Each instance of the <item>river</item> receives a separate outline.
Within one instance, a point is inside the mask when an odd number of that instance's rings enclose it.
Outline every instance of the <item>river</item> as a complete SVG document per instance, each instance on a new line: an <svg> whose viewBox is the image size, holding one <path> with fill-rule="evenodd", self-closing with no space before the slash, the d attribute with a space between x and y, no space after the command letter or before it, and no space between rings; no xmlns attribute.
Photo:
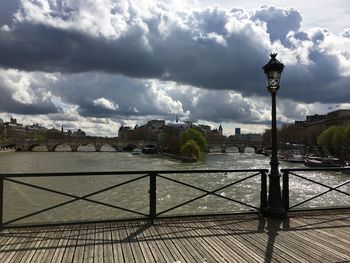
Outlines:
<svg viewBox="0 0 350 263"><path fill-rule="evenodd" d="M69 152L61 149L57 152L22 152L0 153L0 173L71 172L153 170L229 169L246 169L269 168L269 158L252 152L244 153L208 153L200 163L184 163L180 161L155 155L131 155L130 153L109 151L101 152L93 152L91 148L87 147L80 152ZM11 182L4 181L4 222L71 200L73 198L47 192ZM63 221L107 219L134 217L139 215L81 200L20 220L16 223L59 222ZM85 195L98 190L141 176L141 175L99 176L76 176L33 178L13 178L16 180L79 196ZM148 197L149 181L147 177L111 190L89 197L94 200L125 208L142 213L148 214L149 201ZM165 210L203 194L204 193L162 178L157 178L157 212ZM214 196L207 196L171 211L163 215L189 214L249 211L251 208ZM249 173L183 174L174 174L165 176L211 191L254 173ZM255 207L259 206L260 177L256 176L248 180L216 192L219 194L242 202L246 202ZM290 182L291 204L299 202L328 189L291 176ZM349 204L349 197L333 191L302 206L309 207L329 206ZM341 173L300 173L325 184L335 186L349 179L349 176ZM303 167L303 164L292 164L281 161L280 168L292 168ZM349 192L350 186L345 186L339 189Z"/></svg>

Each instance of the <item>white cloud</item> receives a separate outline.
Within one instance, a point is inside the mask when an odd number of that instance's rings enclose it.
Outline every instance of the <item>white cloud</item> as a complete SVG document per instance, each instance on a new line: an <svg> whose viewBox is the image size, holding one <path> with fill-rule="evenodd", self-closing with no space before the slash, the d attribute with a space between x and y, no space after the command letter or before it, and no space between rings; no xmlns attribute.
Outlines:
<svg viewBox="0 0 350 263"><path fill-rule="evenodd" d="M118 108L119 108L117 104L115 104L111 101L103 97L93 100L93 104L96 106L98 106L102 107L106 109L114 110L118 110Z"/></svg>

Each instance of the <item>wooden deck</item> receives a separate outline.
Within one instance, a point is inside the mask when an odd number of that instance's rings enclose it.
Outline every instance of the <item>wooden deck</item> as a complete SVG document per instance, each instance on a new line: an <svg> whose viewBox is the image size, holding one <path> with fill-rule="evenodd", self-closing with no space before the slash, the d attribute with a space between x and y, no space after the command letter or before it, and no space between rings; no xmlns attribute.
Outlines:
<svg viewBox="0 0 350 263"><path fill-rule="evenodd" d="M350 262L350 212L342 212L341 214L317 215L294 215L283 221L279 220L266 220L255 215L237 216L223 216L177 219L157 220L153 226L144 221L134 221L76 225L52 227L6 229L1 232L0 239L0 262L35 262L128 262L222 262Z"/></svg>

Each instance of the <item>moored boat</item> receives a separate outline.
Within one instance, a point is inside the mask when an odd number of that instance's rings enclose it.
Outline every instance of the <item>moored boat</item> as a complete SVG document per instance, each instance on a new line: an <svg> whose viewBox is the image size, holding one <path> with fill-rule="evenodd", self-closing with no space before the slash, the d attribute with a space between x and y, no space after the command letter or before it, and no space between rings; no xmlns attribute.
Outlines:
<svg viewBox="0 0 350 263"><path fill-rule="evenodd" d="M304 163L304 156L299 153L301 152L297 151L290 151L288 152L284 155L282 160L286 161L286 162L303 163Z"/></svg>
<svg viewBox="0 0 350 263"><path fill-rule="evenodd" d="M305 159L304 164L305 166L310 167L343 167L344 165L343 161L342 161L338 158L328 157L326 158L322 157L318 157L312 156L314 157L309 157Z"/></svg>
<svg viewBox="0 0 350 263"><path fill-rule="evenodd" d="M141 155L142 153L141 149L137 148L136 148L132 150L131 154L134 155Z"/></svg>

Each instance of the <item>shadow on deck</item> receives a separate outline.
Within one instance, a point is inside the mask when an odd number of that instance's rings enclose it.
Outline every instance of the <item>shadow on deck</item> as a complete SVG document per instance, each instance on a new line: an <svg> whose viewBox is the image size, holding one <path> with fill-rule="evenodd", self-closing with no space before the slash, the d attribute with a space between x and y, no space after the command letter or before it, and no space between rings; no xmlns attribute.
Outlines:
<svg viewBox="0 0 350 263"><path fill-rule="evenodd" d="M328 214L324 212L316 214L292 214L285 220L268 219L253 215L220 216L167 219L158 220L152 225L145 221L131 221L48 227L16 228L3 230L0 235L0 262L132 262L345 262L350 261L350 211L342 211L334 214Z"/></svg>

